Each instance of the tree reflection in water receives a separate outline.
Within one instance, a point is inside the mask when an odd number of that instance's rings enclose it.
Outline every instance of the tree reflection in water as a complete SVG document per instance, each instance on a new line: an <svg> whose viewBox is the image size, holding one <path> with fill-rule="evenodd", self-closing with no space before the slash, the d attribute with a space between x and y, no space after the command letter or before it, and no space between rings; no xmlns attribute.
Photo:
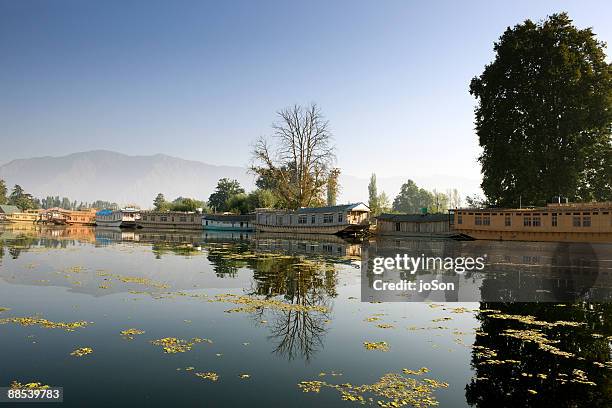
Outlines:
<svg viewBox="0 0 612 408"><path fill-rule="evenodd" d="M476 338L472 355L472 366L476 371L476 375L466 387L466 399L470 405L478 407L508 407L512 406L549 407L609 407L612 400L612 380L610 363L612 326L609 318L612 314L612 305L606 304L498 303L481 303L478 318L481 322L480 333ZM537 342L528 341L504 335L507 329L522 330L541 330L554 347L574 355L570 356L560 355L538 346ZM495 309L504 314L535 317L537 321L555 322L564 321L584 323L577 327L560 325L551 327L532 325L513 319L494 318L488 309ZM519 362L497 364L487 363L488 358L500 361L515 360ZM581 377L594 385L579 382ZM490 350L498 355L491 358Z"/></svg>

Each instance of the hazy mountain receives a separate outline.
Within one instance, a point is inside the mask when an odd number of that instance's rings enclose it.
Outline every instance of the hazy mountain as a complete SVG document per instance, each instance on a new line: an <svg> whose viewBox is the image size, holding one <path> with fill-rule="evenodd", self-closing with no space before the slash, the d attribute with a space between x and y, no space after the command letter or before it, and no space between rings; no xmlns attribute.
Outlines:
<svg viewBox="0 0 612 408"><path fill-rule="evenodd" d="M117 202L121 205L132 203L137 204L145 208L151 207L154 197L161 191L170 201L178 196L191 197L206 200L213 191L219 178L225 177L238 180L247 191L254 189L254 178L245 167L212 165L197 161L191 161L160 154L151 156L131 156L110 151L99 150L72 154L60 157L44 157L14 160L0 167L0 178L5 180L9 189L15 184L19 184L28 192L40 198L50 195L66 196L72 200L91 202L98 199ZM419 186L444 191L448 188L458 188L463 195L478 192L478 181L443 175L412 178ZM367 188L369 179L356 177L349 175L342 175L340 179L341 187L339 202L367 201L368 195ZM378 192L385 191L391 200L399 192L401 185L411 176L407 175L387 178L378 177Z"/></svg>
<svg viewBox="0 0 612 408"><path fill-rule="evenodd" d="M236 179L248 190L254 187L254 177L246 172L246 168L227 166L215 166L196 161L190 161L159 154L151 156L130 156L114 152L100 150L71 154L60 157L45 157L14 160L0 167L0 178L5 180L9 188L18 183L28 192L38 197L52 195L66 196L73 200L90 202L99 199L117 202L122 205L134 203L144 207L150 207L156 194L161 192L170 200L179 196L190 197L206 200L214 189L219 178L226 177Z"/></svg>

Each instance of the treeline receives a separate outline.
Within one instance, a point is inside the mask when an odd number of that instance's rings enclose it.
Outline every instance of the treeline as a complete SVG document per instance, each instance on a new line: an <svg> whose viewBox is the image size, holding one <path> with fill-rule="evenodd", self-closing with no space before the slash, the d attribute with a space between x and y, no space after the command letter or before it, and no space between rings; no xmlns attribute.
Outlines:
<svg viewBox="0 0 612 408"><path fill-rule="evenodd" d="M440 192L435 189L430 191L423 188L419 188L413 180L409 180L403 184L398 195L394 199L392 203L384 192L377 194L376 174L372 174L368 188L369 196L369 200L368 205L374 217L383 213L418 213L425 209L429 213L438 213L445 212L450 208L457 208L461 207L462 201L460 193L457 189L450 189L445 192Z"/></svg>
<svg viewBox="0 0 612 408"><path fill-rule="evenodd" d="M91 203L87 202L72 200L67 197L53 196L47 196L46 198L40 199L25 191L20 185L16 184L9 193L4 180L0 179L0 204L5 204L17 206L20 210L24 211L34 209L39 209L60 208L68 210L83 210L91 208L104 209L118 209L119 207L117 203L101 200L97 200Z"/></svg>

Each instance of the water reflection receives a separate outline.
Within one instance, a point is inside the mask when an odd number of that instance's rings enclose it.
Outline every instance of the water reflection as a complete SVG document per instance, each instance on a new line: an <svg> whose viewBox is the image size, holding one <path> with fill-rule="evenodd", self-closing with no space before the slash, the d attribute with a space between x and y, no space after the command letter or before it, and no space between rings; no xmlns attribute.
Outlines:
<svg viewBox="0 0 612 408"><path fill-rule="evenodd" d="M508 406L559 407L609 407L612 400L612 379L609 374L612 367L610 363L612 326L610 319L612 315L612 304L582 304L482 303L477 316L481 323L474 345L471 363L477 374L466 387L466 399L469 404L476 407ZM579 326L560 326L549 327L522 322L511 318L500 318L486 310L496 309L502 314L517 316L533 316L535 321L556 322L577 322ZM535 339L528 342L506 335L516 329L521 336L528 335ZM555 349L562 350L563 354L556 353ZM545 345L552 345L554 349L550 349Z"/></svg>
<svg viewBox="0 0 612 408"><path fill-rule="evenodd" d="M606 407L612 399L610 369L612 329L610 305L588 302L558 303L481 303L477 312L460 315L424 304L397 305L362 303L349 298L359 294L359 285L349 288L350 280L359 277L359 255L393 256L399 252L452 256L488 255L491 268L487 273L465 273L455 279L473 284L475 300L495 296L510 300L519 299L523 290L543 300L559 286L561 293L574 292L582 300L591 294L580 289L589 286L596 288L610 272L610 245L578 246L562 244L470 242L382 239L363 243L346 241L333 237L267 235L244 233L206 233L202 231L124 231L113 229L8 228L0 231L0 285L7 289L4 296L15 291L28 295L50 293L40 301L55 303L55 312L64 320L90 319L73 305L86 295L88 302L100 307L104 316L91 316L97 323L90 328L112 338L100 340L100 351L118 335L119 330L133 326L145 329L155 338L169 335L189 338L200 334L214 338L217 347L262 336L261 354L237 357L236 370L243 370L244 360L252 362L252 369L273 367L277 372L295 375L282 398L293 399L308 407L318 402L310 395L295 394L295 383L329 369L347 370L343 381L367 384L389 371L428 366L434 376L452 382L442 406L583 406ZM290 309L260 308L248 311L247 320L224 313L227 307L206 302L220 292L273 300L304 307ZM217 366L213 352L222 351L228 356L249 348L210 351L190 354L203 360L185 360L183 366L202 363L202 369L220 370L231 365L229 357ZM392 347L389 353L363 351L362 341L388 341ZM172 382L164 373L177 371L174 362L170 368L150 357L151 372ZM221 388L209 394L219 406L234 388ZM121 282L115 275L132 276L169 287L143 285L133 281ZM114 358L128 360L123 343L113 345ZM477 332L466 344L457 341L459 330L468 333ZM144 355L149 338L127 344L141 347ZM0 304L15 309L28 308L14 299L12 304ZM576 322L580 325L548 325L537 322ZM382 319L373 324L365 320L376 314ZM326 312L305 312L305 308L319 307ZM24 339L22 333L13 337L15 345ZM298 361L289 368L279 365L286 361ZM377 323L389 323L394 327L384 330ZM432 351L432 341L442 344L446 345ZM311 364L309 371L300 366L299 361ZM189 400L185 405L194 406L199 400ZM126 309L130 317L117 316ZM450 355L444 354L447 348L455 347ZM265 359L271 351L277 359ZM333 400L325 400L324 407L333 404ZM413 325L424 330L406 330ZM458 298L449 293L446 300ZM39 362L31 366L36 373ZM138 378L140 371L129 378Z"/></svg>

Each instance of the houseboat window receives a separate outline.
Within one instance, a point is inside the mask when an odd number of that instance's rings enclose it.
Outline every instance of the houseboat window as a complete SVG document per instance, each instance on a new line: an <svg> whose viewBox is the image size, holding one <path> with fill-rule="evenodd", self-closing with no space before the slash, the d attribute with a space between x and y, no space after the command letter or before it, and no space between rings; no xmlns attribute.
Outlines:
<svg viewBox="0 0 612 408"><path fill-rule="evenodd" d="M242 222L240 222L240 228L243 228L244 223Z"/></svg>
<svg viewBox="0 0 612 408"><path fill-rule="evenodd" d="M333 223L333 214L324 214L323 217L323 223Z"/></svg>
<svg viewBox="0 0 612 408"><path fill-rule="evenodd" d="M457 218L457 222L458 224L462 224L462 216L460 213Z"/></svg>
<svg viewBox="0 0 612 408"><path fill-rule="evenodd" d="M580 227L581 225L581 220L579 216L574 216L573 219L573 226L576 227Z"/></svg>
<svg viewBox="0 0 612 408"><path fill-rule="evenodd" d="M176 221L175 220L175 217L174 216L170 217L172 218L172 222Z"/></svg>
<svg viewBox="0 0 612 408"><path fill-rule="evenodd" d="M538 215L538 217L533 217L533 222L532 224L534 227L541 226L541 219Z"/></svg>
<svg viewBox="0 0 612 408"><path fill-rule="evenodd" d="M338 215L338 221L339 223L343 222L343 215L344 214L340 213Z"/></svg>
<svg viewBox="0 0 612 408"><path fill-rule="evenodd" d="M191 216L191 222L194 222L194 218L195 217Z"/></svg>
<svg viewBox="0 0 612 408"><path fill-rule="evenodd" d="M532 224L532 220L530 216L525 216L524 219L524 226L531 226Z"/></svg>
<svg viewBox="0 0 612 408"><path fill-rule="evenodd" d="M589 216L584 216L582 220L583 227L590 227L591 225L591 217Z"/></svg>
<svg viewBox="0 0 612 408"><path fill-rule="evenodd" d="M144 222L145 221L147 220L147 216L145 214L143 217Z"/></svg>
<svg viewBox="0 0 612 408"><path fill-rule="evenodd" d="M179 220L181 221L179 222L186 222L187 219L186 216L181 216Z"/></svg>
<svg viewBox="0 0 612 408"><path fill-rule="evenodd" d="M283 225L283 216L277 216L276 224L279 225Z"/></svg>
<svg viewBox="0 0 612 408"><path fill-rule="evenodd" d="M165 216L161 216L160 219L160 221L164 222L167 221L167 217Z"/></svg>
<svg viewBox="0 0 612 408"><path fill-rule="evenodd" d="M311 217L311 223L314 224L316 223L316 215L313 214Z"/></svg>
<svg viewBox="0 0 612 408"><path fill-rule="evenodd" d="M610 212L604 212L601 214L606 215L610 214L608 213Z"/></svg>
<svg viewBox="0 0 612 408"><path fill-rule="evenodd" d="M208 220L206 220L205 225L209 225L208 222Z"/></svg>
<svg viewBox="0 0 612 408"><path fill-rule="evenodd" d="M298 224L306 224L307 222L307 216L305 215L299 215L298 220Z"/></svg>
<svg viewBox="0 0 612 408"><path fill-rule="evenodd" d="M593 212L592 215L598 215L598 212Z"/></svg>
<svg viewBox="0 0 612 408"><path fill-rule="evenodd" d="M551 224L553 227L557 227L558 225L558 217L556 213L553 213L551 219Z"/></svg>
<svg viewBox="0 0 612 408"><path fill-rule="evenodd" d="M399 231L397 232L401 231L401 226L400 222L396 222L395 225L395 231Z"/></svg>
<svg viewBox="0 0 612 408"><path fill-rule="evenodd" d="M482 225L482 218L481 214L476 214L475 217L475 225Z"/></svg>
<svg viewBox="0 0 612 408"><path fill-rule="evenodd" d="M490 225L490 220L491 222L490 215L485 215L483 218L483 225Z"/></svg>
<svg viewBox="0 0 612 408"><path fill-rule="evenodd" d="M505 226L511 226L511 215L509 214L505 214L505 218L504 220Z"/></svg>

